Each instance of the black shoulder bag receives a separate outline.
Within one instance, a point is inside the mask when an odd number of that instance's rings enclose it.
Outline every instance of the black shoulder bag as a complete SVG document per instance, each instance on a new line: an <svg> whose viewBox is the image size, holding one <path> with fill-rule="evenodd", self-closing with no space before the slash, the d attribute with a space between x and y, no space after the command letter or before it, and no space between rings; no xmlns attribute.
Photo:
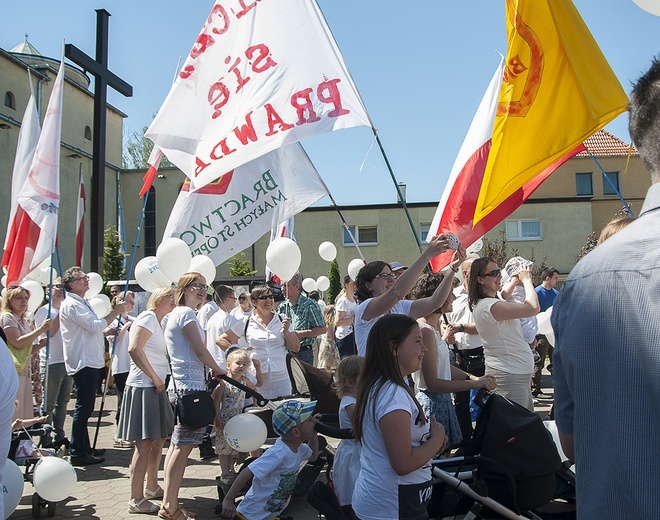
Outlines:
<svg viewBox="0 0 660 520"><path fill-rule="evenodd" d="M210 392L206 390L198 390L180 394L177 390L174 376L172 374L172 382L176 396L175 413L178 418L180 424L187 428L194 429L198 429L214 423L216 413L214 401Z"/></svg>

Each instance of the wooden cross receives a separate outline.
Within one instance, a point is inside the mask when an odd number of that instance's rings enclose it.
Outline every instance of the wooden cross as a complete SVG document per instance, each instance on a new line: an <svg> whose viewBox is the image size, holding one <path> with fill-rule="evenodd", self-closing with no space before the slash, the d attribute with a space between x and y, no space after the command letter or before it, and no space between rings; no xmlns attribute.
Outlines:
<svg viewBox="0 0 660 520"><path fill-rule="evenodd" d="M94 110L92 187L91 238L91 271L101 273L103 264L104 234L105 163L106 123L107 95L107 86L111 87L126 97L133 97L133 87L117 76L108 69L108 23L110 14L105 9L97 9L96 58L95 60L70 43L65 45L65 56L95 77L94 94Z"/></svg>

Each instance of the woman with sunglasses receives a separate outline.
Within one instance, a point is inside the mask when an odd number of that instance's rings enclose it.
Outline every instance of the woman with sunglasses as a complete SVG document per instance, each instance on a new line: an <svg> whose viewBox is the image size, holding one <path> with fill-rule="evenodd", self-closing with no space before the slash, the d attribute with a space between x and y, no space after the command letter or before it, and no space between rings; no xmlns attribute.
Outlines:
<svg viewBox="0 0 660 520"><path fill-rule="evenodd" d="M486 374L496 377L498 393L532 411L534 410L533 399L531 391L531 382L534 366L534 359L529 344L525 341L519 319L535 316L540 309L537 295L534 288L529 267L522 267L517 275L525 290L525 303L506 302L499 298L498 292L501 286L501 271L493 259L488 257L475 259L471 267L468 290L469 303L479 335L483 341L485 357Z"/></svg>
<svg viewBox="0 0 660 520"><path fill-rule="evenodd" d="M218 366L205 344L205 334L196 317L195 310L200 308L206 301L207 286L205 278L199 272L191 272L183 274L178 282L175 293L175 307L167 318L164 335L171 366L172 374L168 389L170 402L175 403L177 395L206 389L206 367L210 368L215 375L223 375L227 373ZM177 422L174 427L164 466L165 486L162 504L157 516L166 520L177 519L184 520L195 517L183 509L179 503L178 496L189 454L194 446L201 444L206 427L195 429L188 428Z"/></svg>
<svg viewBox="0 0 660 520"><path fill-rule="evenodd" d="M381 261L371 262L362 267L356 278L356 296L360 303L355 311L353 325L358 354L364 357L366 353L368 335L371 328L380 317L388 313L406 314L416 319L430 314L441 306L446 300L452 288L454 276L465 257L465 250L461 247L453 254L448 273L432 296L413 301L405 299L420 275L431 259L443 253L448 249L449 241L445 234L435 236L431 239L427 248L410 267L398 277L393 273L388 263Z"/></svg>
<svg viewBox="0 0 660 520"><path fill-rule="evenodd" d="M260 285L253 288L251 292L251 299L254 306L252 314L244 319L239 321L219 338L217 342L220 347L225 349L232 345L239 343L239 338L244 338L247 344L247 348L251 353L250 358L259 360L263 377L263 384L259 390L262 395L268 399L290 395L292 391L291 385L286 366L286 357L287 351L298 352L300 348L300 341L293 328L289 317L274 312L275 301L270 288L265 285Z"/></svg>

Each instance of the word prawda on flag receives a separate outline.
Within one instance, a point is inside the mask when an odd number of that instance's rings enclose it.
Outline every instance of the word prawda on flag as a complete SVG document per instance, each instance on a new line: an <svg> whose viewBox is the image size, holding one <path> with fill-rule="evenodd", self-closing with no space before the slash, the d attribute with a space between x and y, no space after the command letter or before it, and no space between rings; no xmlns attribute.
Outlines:
<svg viewBox="0 0 660 520"><path fill-rule="evenodd" d="M192 191L201 188L236 167L284 145L327 132L357 126L372 126L360 97L316 0L267 0L247 3L243 0L226 0L215 3L168 95L145 135L155 143L169 159L190 178Z"/></svg>

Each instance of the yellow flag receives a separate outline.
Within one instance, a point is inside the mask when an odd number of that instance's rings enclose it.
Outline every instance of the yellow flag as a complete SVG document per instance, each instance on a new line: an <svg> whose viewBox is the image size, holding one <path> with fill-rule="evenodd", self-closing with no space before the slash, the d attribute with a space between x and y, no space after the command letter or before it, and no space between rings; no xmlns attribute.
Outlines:
<svg viewBox="0 0 660 520"><path fill-rule="evenodd" d="M504 74L493 131L492 145L474 215L475 224L495 209L512 194L554 162L627 109L629 99L571 0L506 0L508 49Z"/></svg>

